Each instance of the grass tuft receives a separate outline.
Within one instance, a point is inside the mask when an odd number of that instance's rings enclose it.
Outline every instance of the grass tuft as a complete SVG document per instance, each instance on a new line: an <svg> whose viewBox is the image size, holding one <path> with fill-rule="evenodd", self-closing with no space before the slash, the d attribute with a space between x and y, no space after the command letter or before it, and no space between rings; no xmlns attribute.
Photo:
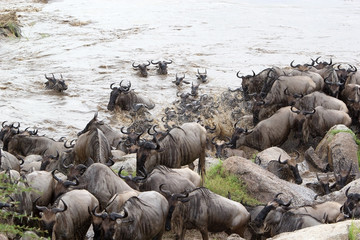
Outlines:
<svg viewBox="0 0 360 240"><path fill-rule="evenodd" d="M360 227L358 227L353 223L355 222L352 222L349 228L348 239L351 240L355 240L359 239L360 235Z"/></svg>
<svg viewBox="0 0 360 240"><path fill-rule="evenodd" d="M212 167L207 171L205 181L205 187L218 194L225 197L228 197L228 193L232 194L231 195L231 199L238 202L244 203L248 205L252 205L261 204L257 200L249 196L247 192L246 186L235 175L228 173L223 169L222 162Z"/></svg>

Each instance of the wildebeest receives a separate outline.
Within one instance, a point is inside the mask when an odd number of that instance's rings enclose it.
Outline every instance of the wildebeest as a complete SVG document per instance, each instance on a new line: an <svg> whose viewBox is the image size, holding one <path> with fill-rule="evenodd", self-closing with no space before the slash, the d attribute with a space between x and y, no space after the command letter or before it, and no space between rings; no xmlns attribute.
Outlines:
<svg viewBox="0 0 360 240"><path fill-rule="evenodd" d="M306 214L311 216L320 222L325 223L334 223L340 220L341 216L340 217L341 214L340 209L342 205L339 203L333 201L329 201L322 203L314 205L303 206L294 208L293 208L289 211L295 214L302 214L306 215Z"/></svg>
<svg viewBox="0 0 360 240"><path fill-rule="evenodd" d="M101 121L97 119L98 116L98 112L97 111L94 115L94 116L85 127L84 129L77 134L79 136L84 133L95 127L101 130L107 139L112 148L116 148L118 147L120 142L123 140L124 136L121 131L116 131L102 121Z"/></svg>
<svg viewBox="0 0 360 240"><path fill-rule="evenodd" d="M64 146L64 142L60 141L56 141L53 139L43 136L32 136L20 134L17 134L5 141L4 144L3 149L15 155L25 156L33 154L43 155L44 154L56 155L58 151L60 153L65 151L68 149Z"/></svg>
<svg viewBox="0 0 360 240"><path fill-rule="evenodd" d="M184 76L178 76L176 73L176 77L175 81L172 82L176 84L176 86L180 86L181 83L190 84L190 82L184 80L185 76L185 74L182 75Z"/></svg>
<svg viewBox="0 0 360 240"><path fill-rule="evenodd" d="M199 68L197 71L198 74L195 76L197 76L197 80L198 79L203 83L205 83L207 80L207 73L206 68L204 73L200 73Z"/></svg>
<svg viewBox="0 0 360 240"><path fill-rule="evenodd" d="M254 148L258 150L263 150L272 146L280 145L286 141L291 130L296 127L299 121L299 117L303 117L299 114L290 111L291 107L287 106L280 109L273 115L270 118L263 120L256 125L255 128L250 131L246 129L240 128L235 129L230 142L233 148L237 148L243 145Z"/></svg>
<svg viewBox="0 0 360 240"><path fill-rule="evenodd" d="M141 172L149 172L157 165L164 165L171 168L179 168L184 165L188 164L192 164L195 159L199 158L199 163L198 170L203 178L205 174L205 159L206 137L206 129L199 124L194 122L189 123L185 123L178 128L174 128L161 140L154 138L154 141L143 141L139 143L139 147L136 158L137 158L137 164L136 169L137 175L141 175Z"/></svg>
<svg viewBox="0 0 360 240"><path fill-rule="evenodd" d="M185 194L172 193L162 187L161 191L166 195L169 202L170 208L175 210L168 212L173 216L167 218L167 229L173 228L177 239L183 240L187 229L198 229L201 233L202 239L207 240L209 239L208 232L219 232L224 231L229 234L234 233L244 236L245 229L250 218L250 214L242 204L216 194L205 188L197 188ZM170 225L169 220L172 224Z"/></svg>
<svg viewBox="0 0 360 240"><path fill-rule="evenodd" d="M0 170L5 170L10 169L15 170L19 172L20 172L20 163L18 159L12 154L6 151L4 151L0 149Z"/></svg>
<svg viewBox="0 0 360 240"><path fill-rule="evenodd" d="M331 109L338 110L348 113L348 109L345 103L342 101L336 98L317 91L316 91L296 99L292 104L292 105L298 109L306 109L308 110L313 109L318 106L321 106L327 109Z"/></svg>
<svg viewBox="0 0 360 240"><path fill-rule="evenodd" d="M143 63L141 64L135 65L135 62L132 63L132 65L135 70L139 70L139 72L142 77L146 77L148 76L147 67L150 66L150 61L146 61L148 62L147 64Z"/></svg>
<svg viewBox="0 0 360 240"><path fill-rule="evenodd" d="M129 82L128 86L123 86L121 80L120 84L120 87L113 87L114 83L113 82L110 86L111 91L112 90L110 94L110 99L107 108L109 111L113 111L115 108L115 106L118 106L123 110L129 111L133 109L134 105L143 103L148 109L151 109L155 107L155 105L152 100L141 96L133 90L130 91L131 83Z"/></svg>
<svg viewBox="0 0 360 240"><path fill-rule="evenodd" d="M350 187L346 189L345 194L347 198L347 199L341 207L341 211L347 219L348 218L360 218L360 194L356 193L348 193L350 188Z"/></svg>
<svg viewBox="0 0 360 240"><path fill-rule="evenodd" d="M168 73L167 69L167 65L172 63L172 60L168 61L159 61L155 62L151 61L152 64L157 65L157 72L162 75L166 75Z"/></svg>
<svg viewBox="0 0 360 240"><path fill-rule="evenodd" d="M306 76L280 76L273 84L269 92L264 99L266 105L275 104L283 104L288 105L288 98L285 93L285 89L291 94L297 93L298 94L308 94L315 91L316 85L310 77Z"/></svg>
<svg viewBox="0 0 360 240"><path fill-rule="evenodd" d="M298 167L297 161L295 161L299 158L299 154L297 151L297 156L294 158L287 159L284 161L281 160L281 154L278 159L279 160L273 160L269 162L267 166L267 170L273 173L281 179L283 179L287 181L294 180L296 184L300 184L302 183L302 179L299 172Z"/></svg>
<svg viewBox="0 0 360 240"><path fill-rule="evenodd" d="M160 193L153 191L141 192L137 197L132 197L127 200L123 206L120 213L113 212L106 214L102 224L102 229L104 233L103 240L113 239L119 240L148 239L162 239L162 236L165 230L165 222L169 207L166 199Z"/></svg>
<svg viewBox="0 0 360 240"><path fill-rule="evenodd" d="M91 224L91 215L88 211L88 209L92 209L99 205L98 201L92 194L85 190L73 190L68 192L61 196L61 198L57 200L54 207L49 209L45 206L36 206L38 210L42 211L41 215L41 219L44 224L45 228L49 233L52 239L72 239L77 240L84 239L89 228Z"/></svg>
<svg viewBox="0 0 360 240"><path fill-rule="evenodd" d="M308 214L297 214L290 211L289 212L290 200L286 205L282 200L277 198L280 193L276 195L275 199L267 204L258 214L255 219L251 221L249 225L255 233L263 235L267 237L272 237L279 234L283 232L291 232L300 229L317 225L322 223Z"/></svg>
<svg viewBox="0 0 360 240"><path fill-rule="evenodd" d="M349 115L345 112L337 110L331 109L327 109L321 106L317 106L312 113L306 115L306 119L303 125L303 137L305 142L307 142L310 134L314 136L324 136L329 129L334 126L338 124L343 124L348 127L350 126L352 121Z"/></svg>
<svg viewBox="0 0 360 240"><path fill-rule="evenodd" d="M120 178L107 166L101 163L94 163L87 168L81 176L77 175L79 182L78 186L75 187L78 189L86 189L96 197L99 201L101 209L104 209L109 201L114 195L118 193L122 193L128 191L132 191L134 190ZM73 180L75 176L68 176L68 180Z"/></svg>
<svg viewBox="0 0 360 240"><path fill-rule="evenodd" d="M53 77L47 77L45 73L45 78L49 81L45 82L45 88L48 89L52 89L57 91L60 92L67 90L68 86L66 84L64 79L63 78L62 74L59 75L61 75L61 79L56 79L53 73L52 76Z"/></svg>
<svg viewBox="0 0 360 240"><path fill-rule="evenodd" d="M157 165L149 174L145 174L145 177L140 177L142 178L137 177L133 178L130 176L122 176L121 173L122 167L119 171L119 176L127 182L131 186L129 182L135 183L136 187L136 190L140 190L142 192L147 191L151 191L151 190L159 192L159 186L162 184L166 184L171 192L179 192L190 191L196 188L196 187L189 179L175 171L165 166L161 165Z"/></svg>

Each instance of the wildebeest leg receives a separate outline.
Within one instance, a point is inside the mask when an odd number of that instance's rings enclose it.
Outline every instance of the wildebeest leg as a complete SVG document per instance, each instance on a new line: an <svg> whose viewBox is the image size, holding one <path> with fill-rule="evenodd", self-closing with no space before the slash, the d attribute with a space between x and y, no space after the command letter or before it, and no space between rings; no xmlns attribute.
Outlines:
<svg viewBox="0 0 360 240"><path fill-rule="evenodd" d="M184 240L185 238L186 229L184 226L181 232L179 236L179 234L176 234L175 239L178 240Z"/></svg>
<svg viewBox="0 0 360 240"><path fill-rule="evenodd" d="M204 150L200 153L198 167L198 171L201 176L201 186L203 186L205 175L205 148L202 149Z"/></svg>
<svg viewBox="0 0 360 240"><path fill-rule="evenodd" d="M199 229L201 233L202 237L203 240L209 240L208 232L207 229L202 228L204 229Z"/></svg>

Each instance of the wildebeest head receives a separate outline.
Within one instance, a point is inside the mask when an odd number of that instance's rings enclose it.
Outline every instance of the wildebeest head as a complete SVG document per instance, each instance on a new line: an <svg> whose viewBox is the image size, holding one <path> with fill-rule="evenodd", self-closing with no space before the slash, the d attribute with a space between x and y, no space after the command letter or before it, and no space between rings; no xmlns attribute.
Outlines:
<svg viewBox="0 0 360 240"><path fill-rule="evenodd" d="M96 210L98 207L99 206L95 206L91 211L89 207L88 206L88 211L89 213L92 217L92 222L94 234L94 238L92 239L102 239L103 236L102 229L101 230L103 220L107 218L108 217L108 213L104 210L100 213L97 213Z"/></svg>
<svg viewBox="0 0 360 240"><path fill-rule="evenodd" d="M326 71L324 74L325 78L324 76L325 87L324 92L325 92L331 96L335 97L337 98L339 94L340 88L342 88L344 84L344 82L341 82L339 79L337 74L335 70L332 66L328 66Z"/></svg>
<svg viewBox="0 0 360 240"><path fill-rule="evenodd" d="M119 168L118 176L121 178L132 188L139 191L140 189L139 185L145 182L147 178L147 174L146 172L142 174L144 176L136 176L134 177L131 175L130 174L127 176L122 175L121 173L124 169L124 166L121 166L120 170Z"/></svg>
<svg viewBox="0 0 360 240"><path fill-rule="evenodd" d="M352 73L356 72L357 70L357 68L356 67L349 64L349 68L345 69L346 68L340 68L341 64L340 63L337 67L337 69L335 70L338 76L339 81L343 83L345 83L347 79L349 74Z"/></svg>
<svg viewBox="0 0 360 240"><path fill-rule="evenodd" d="M74 182L67 180L64 181L56 176L55 173L56 169L52 171L52 175L54 179L55 179L57 183L55 187L53 195L54 195L53 199L56 199L61 195L69 191L69 189L67 189L71 186L75 186L79 185L79 182L77 178L75 176L75 182Z"/></svg>
<svg viewBox="0 0 360 240"><path fill-rule="evenodd" d="M215 146L216 154L215 152L215 157L219 158L223 158L224 154L224 149L229 146L231 145L230 142L230 138L226 136L227 142L226 142L223 140L220 141L218 136L216 136L212 138L211 143Z"/></svg>
<svg viewBox="0 0 360 240"><path fill-rule="evenodd" d="M130 91L131 83L130 81L127 86L123 86L122 84L123 80L122 80L119 85L121 86L117 87L113 87L113 85L116 83L112 83L110 86L111 91L112 90L110 94L110 99L107 108L109 111L113 111L115 108L116 101L119 96L121 93L125 93L125 94L129 92Z"/></svg>
<svg viewBox="0 0 360 240"><path fill-rule="evenodd" d="M256 75L254 71L252 71L253 73L253 75L240 76L240 71L237 72L237 77L242 79L242 89L243 91L245 96L247 96L249 93L256 92L255 86L255 79L254 79Z"/></svg>
<svg viewBox="0 0 360 240"><path fill-rule="evenodd" d="M78 132L77 136L79 136L84 133L92 129L94 129L98 127L99 125L103 125L104 123L102 121L98 121L97 119L98 113L97 111L94 115L94 116L88 123L82 131Z"/></svg>
<svg viewBox="0 0 360 240"><path fill-rule="evenodd" d="M345 192L347 199L344 203L340 210L346 217L351 218L359 218L360 216L360 203L359 205L360 198L360 194L356 193L348 193L350 188L350 186Z"/></svg>
<svg viewBox="0 0 360 240"><path fill-rule="evenodd" d="M59 75L61 75L61 79L56 79L53 73L52 76L53 77L47 77L45 73L45 78L49 81L45 82L45 87L48 89L53 89L59 92L61 92L67 90L68 86L66 84L64 79L63 78L62 74Z"/></svg>
<svg viewBox="0 0 360 240"><path fill-rule="evenodd" d="M172 215L175 209L177 202L179 202L179 201L184 203L189 201L190 200L188 192L184 193L171 193L170 191L163 189L163 186L166 184L161 184L159 187L160 192L164 195L167 200L169 205L169 209L168 214L166 220L165 227L166 231L170 231L171 229L171 221Z"/></svg>
<svg viewBox="0 0 360 240"><path fill-rule="evenodd" d="M279 156L278 161L281 164L287 164L287 165L290 169L293 174L295 179L295 183L297 184L301 184L302 183L302 179L299 173L298 166L297 162L296 162L299 157L299 154L296 150L296 155L298 155L294 158L291 158L284 161L281 161L281 155Z"/></svg>
<svg viewBox="0 0 360 240"><path fill-rule="evenodd" d="M264 208L260 211L254 220L249 223L249 226L257 233L258 233L262 232L261 228L263 227L264 221L266 217L270 211L275 209L278 207L284 207L286 208L290 206L291 202L291 200L287 203L285 204L282 199L280 199L277 197L283 193L278 193L272 201L268 202Z"/></svg>
<svg viewBox="0 0 360 240"><path fill-rule="evenodd" d="M5 147L5 142L11 138L13 136L20 133L19 126L20 128L20 123L17 123L15 126L15 123L10 124L10 125L5 123L8 121L4 121L2 124L2 128L0 132L0 140L3 141ZM7 151L8 150L4 148L3 150Z"/></svg>
<svg viewBox="0 0 360 240"><path fill-rule="evenodd" d="M348 177L350 177L350 175L352 168L352 163L349 168L350 169L341 169L341 164L339 167L339 172L338 176L334 171L334 175L336 180L336 187L339 191L341 189L352 180Z"/></svg>
<svg viewBox="0 0 360 240"><path fill-rule="evenodd" d="M248 129L239 128L236 126L238 122L237 121L234 125L234 133L233 133L229 143L229 146L231 146L231 148L236 148L237 143L238 139L240 141L239 144L242 145L244 144L245 138L244 136L251 133L253 131L248 131Z"/></svg>
<svg viewBox="0 0 360 240"><path fill-rule="evenodd" d="M300 93L289 93L288 89L287 87L284 91L285 96L287 97L287 101L290 106L291 104L291 106L295 104L296 100L299 99L303 98L304 94Z"/></svg>
<svg viewBox="0 0 360 240"><path fill-rule="evenodd" d="M140 75L143 77L147 77L148 75L147 68L150 64L150 61L146 61L148 62L147 64L143 63L141 64L135 65L135 63L134 61L132 65L135 70L139 70L140 71Z"/></svg>
<svg viewBox="0 0 360 240"><path fill-rule="evenodd" d="M124 213L123 214L112 212L113 213L108 213L105 219L103 219L101 226L103 233L104 240L110 240L114 239L115 230L116 230L118 223L117 219L119 219L121 224L121 222L130 222L130 223L134 221L134 219L127 219L128 217L128 210L125 208L123 208Z"/></svg>
<svg viewBox="0 0 360 240"><path fill-rule="evenodd" d="M145 132L143 129L140 129L140 132L136 132L134 129L133 131L125 130L125 127L122 127L121 130L122 133L127 135L126 139L123 142L126 148L129 153L136 153L138 149L138 144L140 140L140 136Z"/></svg>
<svg viewBox="0 0 360 240"><path fill-rule="evenodd" d="M157 66L158 68L158 73L164 75L166 75L168 73L167 70L167 65L172 63L172 60L168 61L161 61L155 62L151 61L152 64L157 65L159 66Z"/></svg>
<svg viewBox="0 0 360 240"><path fill-rule="evenodd" d="M191 91L190 95L194 97L198 96L198 89L200 85L198 84L199 85L194 85L192 82Z"/></svg>
<svg viewBox="0 0 360 240"><path fill-rule="evenodd" d="M182 75L184 76L178 76L176 72L176 80L172 82L174 83L178 86L180 86L181 83L190 84L190 82L184 80L185 76L185 74Z"/></svg>
<svg viewBox="0 0 360 240"><path fill-rule="evenodd" d="M41 213L40 212L42 223L43 221L44 228L49 232L50 236L52 235L53 227L55 223L56 219L56 214L59 213L64 212L66 211L68 207L66 203L61 199L60 201L64 204L63 208L57 207L50 208L50 209L45 206L41 206L35 205L36 207Z"/></svg>
<svg viewBox="0 0 360 240"><path fill-rule="evenodd" d="M326 179L322 178L319 178L318 173L316 173L316 176L319 183L321 187L324 192L325 195L330 193L331 191L330 192L329 177L327 173Z"/></svg>
<svg viewBox="0 0 360 240"><path fill-rule="evenodd" d="M299 65L301 64L293 65L294 61L294 59L290 64L291 67L294 68L298 69L300 71L307 71L312 67L314 66L315 62L315 60L312 60L312 64L307 64Z"/></svg>
<svg viewBox="0 0 360 240"><path fill-rule="evenodd" d="M157 138L153 138L153 141L143 140L138 142L139 148L136 155L136 175L140 176L143 173L148 171L145 168L145 163L150 160L151 156L153 156L157 152L162 150L159 143Z"/></svg>
<svg viewBox="0 0 360 240"><path fill-rule="evenodd" d="M310 59L314 62L318 64L314 66L315 68L319 70L324 68L328 66L332 66L333 65L331 57L329 62L323 61L324 62L319 62L319 59L322 57L317 57L319 58L314 59L316 60Z"/></svg>
<svg viewBox="0 0 360 240"><path fill-rule="evenodd" d="M207 73L206 68L204 73L200 73L198 68L197 72L199 73L195 76L197 76L197 79L201 80L202 83L205 83L207 80Z"/></svg>

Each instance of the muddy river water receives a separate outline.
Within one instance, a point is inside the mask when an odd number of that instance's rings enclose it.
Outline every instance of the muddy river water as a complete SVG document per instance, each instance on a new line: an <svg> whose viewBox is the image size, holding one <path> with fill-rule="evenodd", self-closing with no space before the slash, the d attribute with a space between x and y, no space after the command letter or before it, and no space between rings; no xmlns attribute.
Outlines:
<svg viewBox="0 0 360 240"><path fill-rule="evenodd" d="M15 10L22 25L22 39L0 39L0 121L20 122L23 127L38 128L40 133L56 138L63 136L73 136L86 125L97 110L99 118L118 130L123 125L121 112L111 112L107 110L111 83L118 83L122 80L131 81L134 90L153 99L157 106L151 111L155 118L159 118L160 113L175 100L177 91L189 92L190 85L186 85L179 89L172 83L176 73L185 74L187 81L197 83L196 74L198 68L202 73L206 68L208 75L208 83L200 85L200 93L217 94L229 88L240 87L241 80L236 77L237 70L243 75L251 74L252 69L256 72L270 66L287 66L293 60L297 63L310 62L310 58L321 56L325 61L331 58L336 62L360 65L360 1L332 0L305 1L265 0L223 0L219 1L207 0L169 0L135 0L131 1L117 0L51 0L47 3L41 3L30 0L0 0L0 12ZM141 78L131 66L133 62L140 63L148 60L171 60L168 76L159 76L151 64L148 78ZM58 76L61 72L68 85L68 90L61 94L44 89L45 75L52 73Z"/></svg>

